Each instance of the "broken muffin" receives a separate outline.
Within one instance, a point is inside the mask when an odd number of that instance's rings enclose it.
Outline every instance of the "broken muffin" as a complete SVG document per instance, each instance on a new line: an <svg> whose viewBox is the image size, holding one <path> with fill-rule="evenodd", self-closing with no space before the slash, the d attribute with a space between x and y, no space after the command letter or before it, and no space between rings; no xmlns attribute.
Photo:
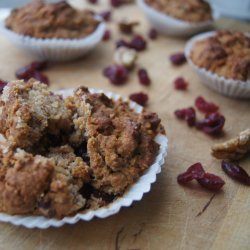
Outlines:
<svg viewBox="0 0 250 250"><path fill-rule="evenodd" d="M79 88L75 93L74 99L76 104L80 102L84 105L85 112L83 117L79 114L80 117L74 118L75 130L81 134L83 129L78 123L79 119L84 120L79 124L84 126L85 136L87 139L87 148L92 174L92 184L94 188L110 194L120 194L124 192L126 188L136 180L144 170L148 168L153 162L160 146L153 140L159 129L160 121L156 114L143 112L142 114L137 114L129 108L129 104L120 100L115 102L103 94L92 94L85 88Z"/></svg>
<svg viewBox="0 0 250 250"><path fill-rule="evenodd" d="M139 114L134 112L130 107L128 103L121 100L114 101L103 94L93 94L85 87L78 88L73 95L64 100L61 96L49 91L48 86L34 80L29 80L28 82L20 81L11 82L6 86L0 99L0 132L4 135L6 140L0 147L0 211L11 214L29 214L60 218L91 209L96 209L106 205L122 195L154 161L160 146L154 140L155 136L162 131L160 120L156 114L145 111Z"/></svg>

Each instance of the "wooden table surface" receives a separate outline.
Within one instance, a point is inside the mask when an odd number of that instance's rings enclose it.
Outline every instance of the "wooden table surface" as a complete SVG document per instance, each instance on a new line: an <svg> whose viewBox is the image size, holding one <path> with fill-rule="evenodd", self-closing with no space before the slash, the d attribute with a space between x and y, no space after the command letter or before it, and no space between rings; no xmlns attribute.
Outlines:
<svg viewBox="0 0 250 250"><path fill-rule="evenodd" d="M148 108L158 113L166 129L169 140L169 150L166 164L150 192L144 196L142 200L133 204L130 208L124 208L118 214L105 219L95 219L89 222L80 222L74 225L66 225L60 228L51 228L46 230L28 229L0 223L0 249L102 249L189 249L250 249L250 197L249 188L231 180L222 172L219 161L210 156L210 149L213 144L234 136L239 132L249 127L250 123L249 109L250 105L249 101L230 99L208 89L201 84L199 79L187 64L180 67L172 67L167 59L170 54L177 51L183 51L186 40L173 38L160 37L155 41L149 41L147 50L139 54L138 67L144 67L148 70L153 82L149 88L139 85L135 71L131 75L128 84L120 87L112 86L102 75L102 68L111 63L114 50L114 41L120 37L115 24L110 22L113 39L100 45L96 50L84 59L64 64L52 64L46 72L50 79L52 89L75 87L82 85L104 89L119 93L125 96L136 91L143 91L148 93L150 98ZM214 139L186 126L183 122L177 121L173 114L175 109L193 105L195 99L199 94L220 105L221 112L226 116L225 133L223 137ZM176 181L176 176L194 162L202 162L207 170L223 177L226 183L222 191L215 195L210 205L202 215L197 216L214 193L205 190L198 186L186 187L179 186ZM8 80L14 79L14 73L17 68L30 62L34 59L11 44L0 34L0 78ZM131 5L114 10L113 22L127 16L140 21L140 25L137 29L138 33L145 34L150 27L137 7ZM217 22L216 27L246 31L250 29L249 24L227 19L222 19ZM178 76L184 76L190 84L188 92L173 90L172 80ZM250 158L242 160L241 164L250 174ZM98 8L103 9L107 7L102 1ZM80 5L80 0L75 2Z"/></svg>

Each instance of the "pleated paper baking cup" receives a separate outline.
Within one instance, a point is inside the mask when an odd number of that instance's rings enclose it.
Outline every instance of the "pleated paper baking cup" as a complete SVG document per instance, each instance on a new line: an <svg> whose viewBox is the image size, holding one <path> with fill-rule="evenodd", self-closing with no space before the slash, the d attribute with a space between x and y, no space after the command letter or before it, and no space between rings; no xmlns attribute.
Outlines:
<svg viewBox="0 0 250 250"><path fill-rule="evenodd" d="M246 81L236 80L226 78L222 76L220 76L204 68L199 67L192 62L190 55L195 43L200 40L202 40L215 35L217 33L215 32L207 32L195 36L189 40L186 44L185 49L185 55L189 64L194 71L198 74L201 79L201 83L210 88L221 94L229 97L238 98L250 98L250 78Z"/></svg>
<svg viewBox="0 0 250 250"><path fill-rule="evenodd" d="M8 38L11 42L19 47L23 50L29 53L42 60L51 61L68 61L76 59L82 57L88 53L96 47L102 40L105 30L105 25L103 22L101 17L97 16L96 15L96 19L100 21L100 23L94 32L86 37L81 39L55 39L57 38L49 39L43 39L26 36L16 33L10 30L5 27L5 19L10 15L11 9L0 9L0 32Z"/></svg>
<svg viewBox="0 0 250 250"><path fill-rule="evenodd" d="M128 207L135 201L140 201L145 193L149 192L151 188L152 183L156 181L157 174L159 174L165 162L165 158L167 154L168 144L168 140L166 136L161 134L159 134L155 137L155 141L160 145L159 151L156 157L154 162L133 185L130 186L124 194L124 195L114 201L107 206L100 208L96 210L88 210L85 212L78 213L74 216L69 217L65 217L62 219L48 218L41 216L8 215L4 213L0 213L0 222L7 222L15 225L22 226L29 228L36 228L45 229L51 227L60 227L66 224L74 224L80 221L89 221L96 217L99 218L105 218L115 214L119 212L122 207ZM101 90L89 89L91 93L103 93L114 100L118 100L120 98L120 95L109 92L105 92ZM135 102L129 101L130 107L137 113L141 113L143 109L140 105L136 104ZM73 94L74 89L67 89L56 92L64 96L62 97L67 97ZM124 101L128 101L127 98L122 98Z"/></svg>
<svg viewBox="0 0 250 250"><path fill-rule="evenodd" d="M137 0L137 3L139 7L144 13L146 17L151 24L158 32L168 36L175 36L179 37L184 36L188 36L210 28L216 19L217 20L219 17L219 12L214 6L210 4L212 9L213 19L208 21L199 22L193 23L195 22L189 22L180 20L166 14L155 9L147 4L146 4L144 0Z"/></svg>

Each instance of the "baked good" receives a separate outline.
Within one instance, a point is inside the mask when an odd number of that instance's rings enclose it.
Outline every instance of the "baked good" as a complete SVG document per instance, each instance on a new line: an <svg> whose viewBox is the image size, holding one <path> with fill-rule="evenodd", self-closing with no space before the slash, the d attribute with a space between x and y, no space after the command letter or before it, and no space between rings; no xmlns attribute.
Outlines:
<svg viewBox="0 0 250 250"><path fill-rule="evenodd" d="M239 32L219 31L214 35L204 39L195 42L191 51L190 57L193 63L200 68L204 68L220 76L224 76L225 78L237 80L246 81L250 78L250 38L243 33Z"/></svg>
<svg viewBox="0 0 250 250"><path fill-rule="evenodd" d="M73 8L65 1L61 1L56 3L49 3L45 1L41 0L35 0L22 7L12 10L10 16L6 19L5 23L5 27L19 34L36 38L47 39L55 38L60 39L76 39L83 38L89 35L95 31L99 23L99 21L95 19L93 11L86 10L80 11Z"/></svg>
<svg viewBox="0 0 250 250"><path fill-rule="evenodd" d="M47 86L33 79L32 79L27 82L22 81L16 81L10 82L4 90L0 98L0 133L4 135L8 139L9 145L14 148L20 147L21 148L32 152L40 142L42 140L46 137L54 137L53 142L57 136L58 138L60 133L66 133L71 129L72 123L72 114L70 110L66 108L64 101L60 95L57 95L48 90Z"/></svg>
<svg viewBox="0 0 250 250"><path fill-rule="evenodd" d="M178 19L189 22L198 22L209 21L213 19L212 15L212 11L210 6L209 3L203 0L144 0L146 4L150 5L150 6L158 11L159 11L175 18Z"/></svg>
<svg viewBox="0 0 250 250"><path fill-rule="evenodd" d="M25 214L42 215L49 217L61 218L91 209L96 209L106 205L123 194L129 186L135 182L140 176L154 161L160 146L154 140L155 135L163 130L157 114L144 111L139 114L130 109L128 103L121 100L114 101L103 94L91 94L87 88L83 87L78 88L73 95L64 100L61 96L49 91L47 86L32 79L27 82L19 81L9 82L0 98L0 131L4 136L6 140L0 147L0 211L11 214Z"/></svg>
<svg viewBox="0 0 250 250"><path fill-rule="evenodd" d="M83 102L85 106L84 116L79 115L74 121L76 131L82 131L81 125L85 123L85 136L87 139L87 149L93 178L92 183L93 187L106 193L113 194L123 193L127 187L135 181L139 177L141 173L151 165L159 148L158 144L154 142L154 138L157 132L160 124L160 120L156 114L144 112L138 115L130 109L128 103L120 101L114 102L103 94L90 94L86 88L79 88L75 93L75 103ZM82 118L84 121L79 123ZM79 137L79 141L83 140ZM82 132L77 133L82 135Z"/></svg>

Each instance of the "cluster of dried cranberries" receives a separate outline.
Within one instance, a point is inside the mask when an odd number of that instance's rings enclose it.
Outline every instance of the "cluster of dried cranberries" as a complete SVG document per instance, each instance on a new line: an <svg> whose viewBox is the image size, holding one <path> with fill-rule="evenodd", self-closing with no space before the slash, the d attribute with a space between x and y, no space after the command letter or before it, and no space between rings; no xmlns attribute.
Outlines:
<svg viewBox="0 0 250 250"><path fill-rule="evenodd" d="M183 173L179 175L178 174L177 180L179 184L185 184L193 180L195 180L202 186L207 189L211 190L216 191L220 190L225 183L222 179L222 178L216 175L209 173L205 172L205 171L201 163L196 163L191 166Z"/></svg>
<svg viewBox="0 0 250 250"><path fill-rule="evenodd" d="M49 80L47 76L45 74L41 73L41 71L46 69L47 67L47 62L33 62L29 64L16 70L15 74L17 78L18 79L22 79L26 81L30 79L31 78L33 78L43 83L48 84L49 84Z"/></svg>
<svg viewBox="0 0 250 250"><path fill-rule="evenodd" d="M215 104L211 102L207 102L203 97L198 97L195 101L195 105L197 109L205 113L205 115L204 119L197 121L196 117L196 113L193 107L186 108L177 110L174 112L177 118L180 119L185 120L189 126L194 126L199 130L200 130L209 135L215 136L219 134L220 134L223 129L225 122L225 117L217 111L218 111L219 107Z"/></svg>

